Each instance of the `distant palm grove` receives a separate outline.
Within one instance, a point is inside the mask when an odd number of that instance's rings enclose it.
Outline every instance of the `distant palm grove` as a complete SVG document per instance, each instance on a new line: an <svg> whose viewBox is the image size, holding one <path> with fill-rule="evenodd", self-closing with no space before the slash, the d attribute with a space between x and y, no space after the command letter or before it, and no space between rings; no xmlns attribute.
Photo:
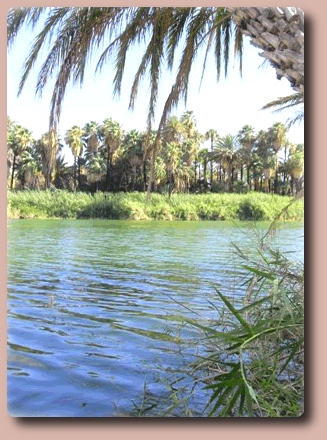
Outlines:
<svg viewBox="0 0 327 440"><path fill-rule="evenodd" d="M303 188L304 174L304 144L291 144L287 138L287 128L283 123L277 123L268 129L256 132L251 126L245 125L236 133L222 136L213 128L202 134L197 129L195 116L192 111L186 111L181 117L171 116L167 120L160 139L160 148L155 165L155 175L152 191L171 195L173 193L199 193L214 192L243 193L254 191L284 195L295 195ZM66 132L63 139L58 138L53 131L43 134L40 139L34 139L30 131L8 117L7 124L7 166L8 188L17 190L54 188L74 191L95 192L99 191L114 192L146 191L150 172L150 150L156 136L155 130L150 133L133 130L125 132L119 122L109 118L100 123L93 121L87 123L82 127L74 126ZM74 160L73 165L68 165L62 152L64 144L70 147Z"/></svg>

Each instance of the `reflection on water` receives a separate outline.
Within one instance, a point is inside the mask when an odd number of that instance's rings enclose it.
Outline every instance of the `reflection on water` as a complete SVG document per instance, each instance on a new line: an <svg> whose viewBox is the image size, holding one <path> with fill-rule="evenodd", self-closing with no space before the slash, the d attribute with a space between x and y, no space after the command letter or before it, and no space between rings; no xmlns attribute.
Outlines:
<svg viewBox="0 0 327 440"><path fill-rule="evenodd" d="M140 399L146 381L149 391L157 395L167 391L163 382L167 371L185 368L194 353L196 333L181 324L180 315L211 317L208 300L218 302L212 283L223 286L224 291L233 291L242 297L242 291L234 272L237 261L230 242L251 246L251 231L227 223L209 222L130 222L123 221L14 220L8 222L8 410L14 416L111 416L133 410L133 401ZM275 239L277 244L293 253L293 257L303 260L303 225L293 225L277 231ZM188 349L180 356L181 343L189 342ZM198 395L196 400L200 408L205 396Z"/></svg>

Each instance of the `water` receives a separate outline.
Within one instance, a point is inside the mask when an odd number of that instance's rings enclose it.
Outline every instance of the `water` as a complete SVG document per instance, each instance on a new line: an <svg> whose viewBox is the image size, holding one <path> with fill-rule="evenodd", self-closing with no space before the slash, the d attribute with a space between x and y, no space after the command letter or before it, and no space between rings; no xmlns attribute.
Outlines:
<svg viewBox="0 0 327 440"><path fill-rule="evenodd" d="M145 383L150 396L167 396L166 380L170 371L182 371L193 358L198 333L180 322L176 317L182 315L206 319L212 315L208 300L217 303L217 297L211 283L219 284L225 292L233 292L241 297L243 292L234 271L237 261L230 242L250 248L253 236L250 230L231 223L219 222L143 222L88 220L84 221L56 220L9 220L8 225L8 407L10 414L18 416L102 417L130 413L142 399ZM279 247L292 253L294 259L303 260L303 224L290 224L278 230L274 240ZM200 390L195 399L194 414L202 407L206 397ZM259 224L259 229L262 233L268 225Z"/></svg>

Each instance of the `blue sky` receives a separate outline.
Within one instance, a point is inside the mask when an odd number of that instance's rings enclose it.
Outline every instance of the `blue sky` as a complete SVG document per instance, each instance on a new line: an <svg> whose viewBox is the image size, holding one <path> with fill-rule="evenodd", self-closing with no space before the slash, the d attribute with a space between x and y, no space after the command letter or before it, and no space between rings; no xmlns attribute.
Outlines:
<svg viewBox="0 0 327 440"><path fill-rule="evenodd" d="M277 80L275 70L269 65L262 66L263 58L259 56L260 50L254 48L246 37L245 42L243 69L243 74L240 78L237 62L233 69L233 57L227 79L222 75L218 83L213 60L208 62L200 90L199 86L204 59L199 58L193 67L186 106L183 101L173 113L180 115L186 110L193 110L198 129L202 134L213 127L220 135L235 134L246 124L252 125L256 130L267 129L276 122L285 122L295 109L275 114L268 110L260 110L263 105L279 97L286 96L294 92L286 79ZM63 106L59 129L62 139L67 130L74 125L82 126L93 120L100 123L105 119L110 117L119 122L126 131L136 128L141 131L145 129L148 100L148 83L145 79L133 111L128 110L129 94L134 75L141 57L141 50L134 46L128 56L120 99L112 96L113 69L109 66L100 73L94 74L96 59L92 59L87 70L82 88L78 86L68 87ZM34 90L38 63L31 74L21 95L17 98L17 92L23 62L28 52L32 38L29 32L24 31L20 33L15 44L9 52L7 60L7 112L8 116L30 130L36 139L48 130L51 93L51 83L45 89L41 99L35 97ZM170 73L163 72L158 100L158 120L174 78ZM294 143L304 143L304 124L295 124L288 133L289 140ZM68 148L64 150L68 161L71 159Z"/></svg>

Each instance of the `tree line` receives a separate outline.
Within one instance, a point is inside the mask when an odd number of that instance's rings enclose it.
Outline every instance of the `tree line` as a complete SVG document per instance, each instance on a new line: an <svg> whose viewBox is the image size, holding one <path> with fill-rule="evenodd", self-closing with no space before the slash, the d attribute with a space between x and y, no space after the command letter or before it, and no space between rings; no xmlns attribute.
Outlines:
<svg viewBox="0 0 327 440"><path fill-rule="evenodd" d="M263 50L261 54L276 71L277 78L286 77L295 93L267 104L265 108L276 107L287 108L304 104L304 12L299 8L286 8L276 7L254 8L205 7L181 8L116 7L110 8L52 8L10 8L7 18L7 38L8 48L12 48L23 28L34 30L36 24L41 24L41 29L37 34L22 67L22 75L19 86L20 94L38 58L45 56L37 76L35 91L39 96L50 78L54 79L49 125L51 131L55 131L59 124L62 105L68 83L83 85L86 62L104 43L103 51L95 64L95 72L109 67L113 60L113 92L119 96L129 51L133 45L141 50L140 62L137 68L130 94L129 108L133 110L141 82L147 75L150 93L147 120L147 141L143 147L144 177L150 155L150 168L147 193L161 185L156 176L160 167L159 150L166 151L161 145L164 141L164 131L173 109L181 99L186 100L191 69L196 56L204 56L203 73L210 59L215 63L218 81L223 70L226 76L229 69L229 57L233 46L235 55L239 60L239 68L242 72L243 38L250 38L253 45ZM175 59L178 46L182 54L176 72L175 81L170 93L167 97L157 130L152 132L160 80L164 71L171 71L176 64ZM170 191L179 187L178 182L186 182L187 190L191 190L191 177L179 178L176 170L167 170ZM235 161L226 160L225 173L227 190L231 191L236 178L233 172ZM114 173L115 164L110 162L113 158L108 152L104 165L107 169L106 185L115 187L110 180L110 173ZM93 161L95 173L89 172L89 184L91 174L100 188L102 183L100 177L102 165L94 157ZM268 179L255 178L254 184L270 183ZM303 110L289 123L303 119ZM280 192L279 180L275 178L274 191ZM197 186L196 170L193 174L193 187ZM125 180L128 189L131 185L128 176ZM214 165L211 155L208 162ZM138 166L130 165L137 172ZM211 190L214 181L210 178ZM203 181L208 180L204 172ZM276 163L274 170L276 177L277 169ZM152 133L157 135L152 141ZM150 142L152 152L148 147ZM45 178L48 184L49 176Z"/></svg>
<svg viewBox="0 0 327 440"><path fill-rule="evenodd" d="M152 191L161 193L234 192L260 191L269 193L293 195L302 189L304 173L304 144L291 144L287 137L287 127L281 122L276 123L267 130L256 131L249 125L243 126L236 134L220 135L217 130L211 129L202 135L198 130L195 117L192 111L186 111L179 117L174 115L169 117L160 135L160 148L156 158ZM30 131L8 117L7 124L7 167L8 187L13 190L57 188L73 191L95 192L100 190L113 192L126 191L146 191L150 176L151 151L157 132L131 130L126 133L118 121L108 118L101 123L94 121L86 123L84 127L74 126L66 132L62 140L53 130L43 134L40 139L34 139ZM72 166L66 163L63 153L64 144L69 147L74 159Z"/></svg>

